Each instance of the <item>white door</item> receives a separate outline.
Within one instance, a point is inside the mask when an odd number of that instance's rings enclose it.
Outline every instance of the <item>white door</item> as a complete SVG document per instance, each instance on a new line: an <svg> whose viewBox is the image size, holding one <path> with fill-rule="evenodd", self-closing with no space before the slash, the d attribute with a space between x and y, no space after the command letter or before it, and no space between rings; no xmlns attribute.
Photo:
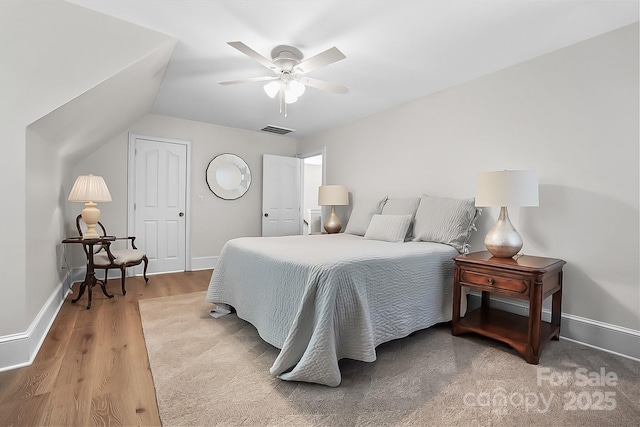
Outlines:
<svg viewBox="0 0 640 427"><path fill-rule="evenodd" d="M186 219L185 215L186 201L187 145L179 143L152 140L136 137L135 142L135 181L133 186L134 198L134 222L137 247L145 251L149 260L148 273L154 273L186 270Z"/></svg>
<svg viewBox="0 0 640 427"><path fill-rule="evenodd" d="M303 160L298 158L264 154L263 159L263 191L262 236L278 236L302 234L302 182Z"/></svg>

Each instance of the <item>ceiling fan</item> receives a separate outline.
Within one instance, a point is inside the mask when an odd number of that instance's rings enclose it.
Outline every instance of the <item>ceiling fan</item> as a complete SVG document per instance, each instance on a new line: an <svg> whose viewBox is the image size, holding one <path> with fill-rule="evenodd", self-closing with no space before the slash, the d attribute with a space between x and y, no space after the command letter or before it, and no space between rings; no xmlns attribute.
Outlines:
<svg viewBox="0 0 640 427"><path fill-rule="evenodd" d="M271 61L240 41L235 41L227 43L272 71L276 75L270 76L265 76L218 82L223 85L263 81L271 81L264 86L265 93L272 98L279 97L280 112L287 116L286 106L297 101L300 96L304 93L307 86L334 93L343 94L349 92L347 87L314 78L306 77L305 74L343 59L347 57L340 50L334 47L303 61L304 56L297 48L285 45L276 46L271 52Z"/></svg>

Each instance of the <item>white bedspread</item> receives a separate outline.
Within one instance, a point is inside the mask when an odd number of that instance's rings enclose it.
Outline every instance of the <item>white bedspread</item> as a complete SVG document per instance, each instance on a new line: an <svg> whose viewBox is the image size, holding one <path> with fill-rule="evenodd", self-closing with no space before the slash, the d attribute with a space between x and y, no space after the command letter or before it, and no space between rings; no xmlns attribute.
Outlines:
<svg viewBox="0 0 640 427"><path fill-rule="evenodd" d="M281 350L270 371L281 379L312 382L336 387L342 381L337 360L348 358L368 362L376 360L375 347L382 343L406 336L413 332L452 319L453 257L459 253L455 249L444 244L421 242L389 243L347 234L328 235L243 238L231 240L224 246L210 282L206 300L213 303L225 303L234 307L239 317L253 324L263 339Z"/></svg>

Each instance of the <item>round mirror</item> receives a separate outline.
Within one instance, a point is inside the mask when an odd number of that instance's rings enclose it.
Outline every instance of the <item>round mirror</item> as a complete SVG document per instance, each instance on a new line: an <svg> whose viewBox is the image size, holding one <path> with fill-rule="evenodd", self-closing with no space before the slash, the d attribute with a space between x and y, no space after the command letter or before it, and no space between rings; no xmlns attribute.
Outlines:
<svg viewBox="0 0 640 427"><path fill-rule="evenodd" d="M251 175L249 167L242 158L232 154L222 154L215 157L209 164L207 168L206 175L207 184L212 192L217 196L223 199L228 200L236 199L244 195L249 188L251 181Z"/></svg>

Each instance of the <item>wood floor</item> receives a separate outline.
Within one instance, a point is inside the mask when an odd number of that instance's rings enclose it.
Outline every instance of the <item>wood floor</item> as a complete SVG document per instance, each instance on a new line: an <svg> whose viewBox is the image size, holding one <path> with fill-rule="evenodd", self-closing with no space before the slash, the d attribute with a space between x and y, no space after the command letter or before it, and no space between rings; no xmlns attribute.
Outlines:
<svg viewBox="0 0 640 427"><path fill-rule="evenodd" d="M70 302L77 293L77 283L74 287L75 294L68 296L52 326L33 364L27 367L0 373L0 426L41 426L133 425L160 426L153 381L151 376L137 302L142 299L182 294L206 290L212 270L192 272L176 273L150 276L147 284L140 278L126 278L127 296L121 296L119 279L108 281L107 289L116 296L112 299L106 298L98 288L94 288L92 309L86 310L86 293L76 305Z"/></svg>

